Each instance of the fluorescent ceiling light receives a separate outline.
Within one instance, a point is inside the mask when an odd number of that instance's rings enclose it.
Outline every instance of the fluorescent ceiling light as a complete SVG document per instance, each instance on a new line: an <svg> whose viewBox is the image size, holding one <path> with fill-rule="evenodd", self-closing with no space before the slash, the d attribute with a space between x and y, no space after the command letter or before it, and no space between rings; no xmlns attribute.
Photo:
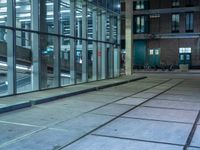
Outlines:
<svg viewBox="0 0 200 150"><path fill-rule="evenodd" d="M26 22L31 21L30 17L29 19L21 19L18 21L22 22Z"/></svg>
<svg viewBox="0 0 200 150"><path fill-rule="evenodd" d="M6 18L8 16L6 15L2 15L1 14L0 19Z"/></svg>
<svg viewBox="0 0 200 150"><path fill-rule="evenodd" d="M19 14L19 17L30 17L32 15L29 13L25 13L27 14Z"/></svg>
<svg viewBox="0 0 200 150"><path fill-rule="evenodd" d="M52 6L54 4L52 3L46 3L47 6Z"/></svg>
<svg viewBox="0 0 200 150"><path fill-rule="evenodd" d="M0 13L7 12L7 7L3 7L1 8L0 9Z"/></svg>

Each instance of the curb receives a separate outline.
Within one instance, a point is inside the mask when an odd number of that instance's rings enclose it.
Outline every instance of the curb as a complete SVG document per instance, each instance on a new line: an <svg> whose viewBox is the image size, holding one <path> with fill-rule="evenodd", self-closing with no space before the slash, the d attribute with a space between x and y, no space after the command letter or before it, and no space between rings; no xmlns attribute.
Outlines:
<svg viewBox="0 0 200 150"><path fill-rule="evenodd" d="M114 83L100 86L90 88L78 91L77 91L70 93L58 95L50 97L39 99L33 100L27 101L29 102L24 102L17 104L7 106L0 108L0 114L16 110L25 108L29 107L33 107L31 106L45 103L55 101L58 99L60 99L73 96L85 93L94 91L98 91L98 90L107 88L116 86L140 80L147 78L148 77L137 77L139 78L130 79L125 81L119 82Z"/></svg>

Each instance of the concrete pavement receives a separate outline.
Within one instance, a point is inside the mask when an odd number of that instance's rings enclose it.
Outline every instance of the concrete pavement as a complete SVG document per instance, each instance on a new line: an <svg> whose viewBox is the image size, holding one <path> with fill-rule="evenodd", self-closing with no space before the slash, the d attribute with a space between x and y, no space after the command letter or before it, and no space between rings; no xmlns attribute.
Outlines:
<svg viewBox="0 0 200 150"><path fill-rule="evenodd" d="M165 150L200 150L200 98L200 76L190 76L152 75L145 79L116 86L78 95L61 99L61 100L38 105L28 108L6 113L0 115L0 150L77 150Z"/></svg>

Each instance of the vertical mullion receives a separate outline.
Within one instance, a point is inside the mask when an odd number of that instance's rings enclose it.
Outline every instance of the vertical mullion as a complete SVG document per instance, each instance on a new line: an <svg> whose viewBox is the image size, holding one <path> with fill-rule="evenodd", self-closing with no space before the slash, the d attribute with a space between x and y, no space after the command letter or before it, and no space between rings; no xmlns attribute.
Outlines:
<svg viewBox="0 0 200 150"><path fill-rule="evenodd" d="M54 86L56 87L60 87L61 80L60 79L61 76L60 71L60 38L59 36L55 36L54 39L54 69L53 67L54 73ZM53 12L54 16L54 33L58 35L60 34L60 10L59 6L60 4L60 0L54 0L54 8Z"/></svg>
<svg viewBox="0 0 200 150"><path fill-rule="evenodd" d="M114 45L111 43L114 43L113 30L114 32L113 27L113 23L114 25L113 19L114 19L111 13L110 20L110 33L109 31L110 35L110 44L111 42L110 47L110 60L108 61L110 61L109 65L110 63L109 70L111 79L112 77L113 79L114 73Z"/></svg>
<svg viewBox="0 0 200 150"><path fill-rule="evenodd" d="M88 47L87 42L88 44L87 40L82 40L82 63L83 61L82 66L82 82L88 82ZM87 39L88 28L87 26L88 24L87 19L88 21L87 16L87 1L85 0L86 1L82 1L82 37L83 39Z"/></svg>
<svg viewBox="0 0 200 150"><path fill-rule="evenodd" d="M76 84L76 58L75 40L76 39L72 38L70 40L70 83L72 84ZM76 12L75 7L75 0L70 0L70 35L73 37L75 37L75 26L76 28L75 20L75 16Z"/></svg>
<svg viewBox="0 0 200 150"><path fill-rule="evenodd" d="M118 17L117 18L117 30L118 28L117 35L117 44L119 44L118 47L117 56L116 60L117 58L117 64L116 77L120 76L120 68L121 70L120 62L121 48L121 43L120 45L121 41L121 20L120 16Z"/></svg>
<svg viewBox="0 0 200 150"><path fill-rule="evenodd" d="M98 57L98 70L97 68L98 72L98 79L101 79L101 73L102 73L101 69L102 63L101 65L102 58L101 60L102 54L102 49L101 51L102 45L100 41L101 41L102 34L101 36L102 27L102 23L101 16L102 18L101 13L102 13L101 10L98 10L97 19L97 29L98 43L98 49L97 53Z"/></svg>
<svg viewBox="0 0 200 150"><path fill-rule="evenodd" d="M13 27L13 30L9 29L7 31L7 35L6 40L8 44L7 45L7 58L8 70L7 74L8 80L8 94L16 94L16 60L16 29L15 31L16 23L16 17L15 0L8 0L7 3L7 26L12 27Z"/></svg>
<svg viewBox="0 0 200 150"><path fill-rule="evenodd" d="M92 64L93 68L93 80L97 80L98 78L98 51L97 42L95 41L93 41L93 66ZM97 27L97 11L95 8L93 11L92 21L93 19L93 40L98 40Z"/></svg>
<svg viewBox="0 0 200 150"><path fill-rule="evenodd" d="M101 20L102 18L102 33L101 33L102 35L101 40L103 41L102 46L102 51L101 56L102 54L101 58L102 56L102 67L101 65L102 69L101 79L106 79L107 75L107 52L106 43L104 43L106 40L106 27L107 23L106 12L103 12L102 15Z"/></svg>

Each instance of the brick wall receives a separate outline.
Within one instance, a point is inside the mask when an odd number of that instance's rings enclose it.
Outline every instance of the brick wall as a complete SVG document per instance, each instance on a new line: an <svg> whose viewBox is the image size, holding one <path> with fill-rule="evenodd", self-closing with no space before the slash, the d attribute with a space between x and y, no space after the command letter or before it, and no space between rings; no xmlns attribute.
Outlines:
<svg viewBox="0 0 200 150"><path fill-rule="evenodd" d="M160 33L171 33L171 14L161 14L160 17ZM151 26L153 26L152 24Z"/></svg>
<svg viewBox="0 0 200 150"><path fill-rule="evenodd" d="M194 38L192 39L171 39L153 40L149 40L148 43L148 49L160 48L161 50L161 57L160 55L161 61L161 65L162 63L167 64L178 64L179 62L179 48L184 47L191 47L192 49L192 66L199 66L200 64L200 51L198 45L199 43L200 45L200 38L198 44L198 39L194 39Z"/></svg>

